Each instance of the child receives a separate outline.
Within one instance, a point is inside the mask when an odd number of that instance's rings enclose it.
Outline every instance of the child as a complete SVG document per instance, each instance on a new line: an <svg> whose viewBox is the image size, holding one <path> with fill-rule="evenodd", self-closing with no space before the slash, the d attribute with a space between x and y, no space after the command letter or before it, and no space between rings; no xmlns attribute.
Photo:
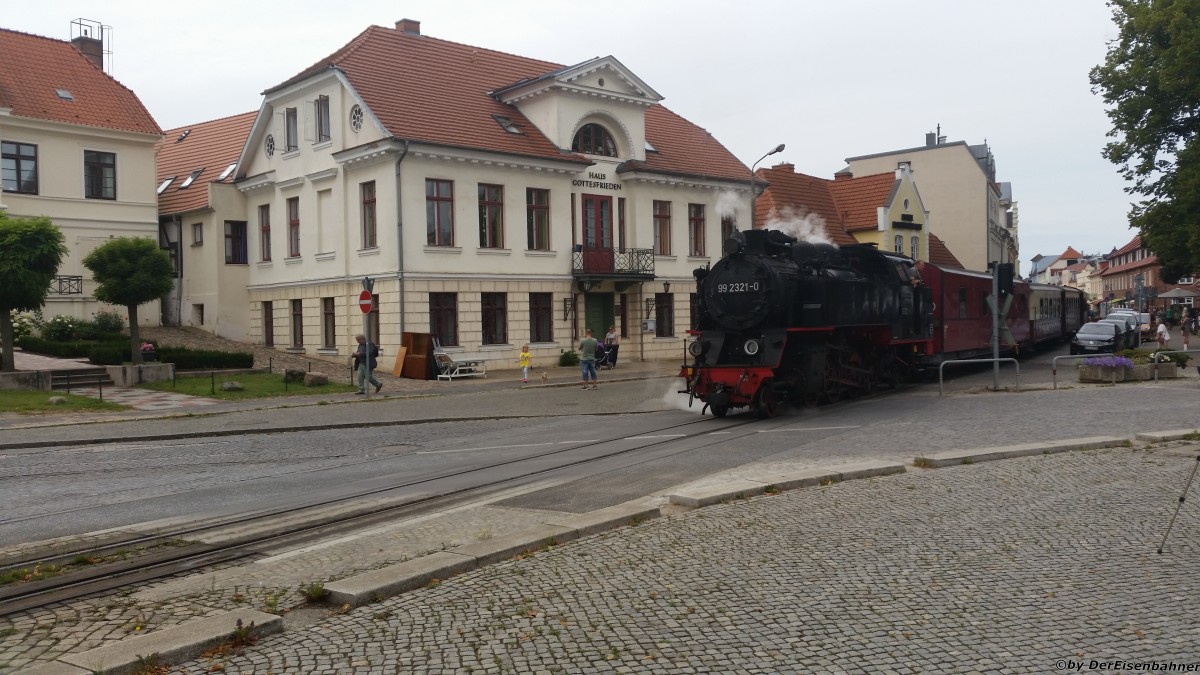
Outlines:
<svg viewBox="0 0 1200 675"><path fill-rule="evenodd" d="M521 352L519 356L519 364L522 370L523 382L527 383L530 369L531 367L531 357L528 344L523 344Z"/></svg>

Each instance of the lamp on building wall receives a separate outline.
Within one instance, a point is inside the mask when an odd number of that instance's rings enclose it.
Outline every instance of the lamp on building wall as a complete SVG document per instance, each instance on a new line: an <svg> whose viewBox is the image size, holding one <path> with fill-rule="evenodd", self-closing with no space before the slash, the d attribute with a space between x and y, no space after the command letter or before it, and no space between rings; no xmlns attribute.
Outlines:
<svg viewBox="0 0 1200 675"><path fill-rule="evenodd" d="M668 293L669 295L671 285L669 281L664 281L663 284L664 293Z"/></svg>
<svg viewBox="0 0 1200 675"><path fill-rule="evenodd" d="M758 164L769 156L781 152L785 149L785 144L781 143L773 149L761 157L751 165L750 188L751 199L750 220L750 228L752 231L755 227L755 205L757 197L755 189L755 170Z"/></svg>

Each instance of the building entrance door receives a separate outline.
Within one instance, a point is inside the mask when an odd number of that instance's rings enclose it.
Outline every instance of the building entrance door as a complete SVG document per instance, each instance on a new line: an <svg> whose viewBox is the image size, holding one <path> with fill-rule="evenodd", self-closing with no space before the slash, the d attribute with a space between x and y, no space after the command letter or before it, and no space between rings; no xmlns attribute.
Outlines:
<svg viewBox="0 0 1200 675"><path fill-rule="evenodd" d="M609 325L615 325L614 294L610 293L590 293L585 296L585 322L583 328L591 328L596 339L602 341Z"/></svg>

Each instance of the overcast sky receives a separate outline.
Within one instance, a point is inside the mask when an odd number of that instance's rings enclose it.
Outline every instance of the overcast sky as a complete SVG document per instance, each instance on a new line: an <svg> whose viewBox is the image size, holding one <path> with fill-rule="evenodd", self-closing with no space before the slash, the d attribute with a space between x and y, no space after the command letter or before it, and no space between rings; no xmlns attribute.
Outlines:
<svg viewBox="0 0 1200 675"><path fill-rule="evenodd" d="M1109 127L1101 99L1089 91L1088 70L1103 60L1107 42L1117 36L1110 9L1100 0L1006 0L819 1L611 0L592 2L493 0L416 2L365 0L347 3L312 0L183 3L50 0L3 13L3 27L69 40L72 20L83 17L111 26L112 74L137 94L164 130L260 108L262 92L329 54L372 24L391 26L401 17L419 20L424 35L566 64L612 54L663 96L666 107L706 129L748 166L781 142L788 148L763 163L792 162L800 172L831 179L849 157L919 146L939 124L948 141L988 142L997 161L997 180L1011 183L1019 208L1021 271L1036 254L1057 255L1070 245L1086 253L1106 253L1132 239L1126 216L1130 201L1115 167L1100 155Z"/></svg>

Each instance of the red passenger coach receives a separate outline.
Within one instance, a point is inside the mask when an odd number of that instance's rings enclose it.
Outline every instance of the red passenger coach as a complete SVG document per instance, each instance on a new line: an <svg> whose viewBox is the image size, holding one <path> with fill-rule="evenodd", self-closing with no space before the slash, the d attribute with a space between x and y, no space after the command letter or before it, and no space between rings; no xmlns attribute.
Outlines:
<svg viewBox="0 0 1200 675"><path fill-rule="evenodd" d="M991 356L991 310L986 299L992 294L992 275L988 273L949 268L923 262L917 264L922 280L931 290L935 305L933 311L933 362ZM1082 291L1073 288L1016 281L1013 286L1013 299L1005 320L1015 344L1002 343L1001 350L1008 352L1030 349L1068 339L1086 320L1086 303Z"/></svg>

